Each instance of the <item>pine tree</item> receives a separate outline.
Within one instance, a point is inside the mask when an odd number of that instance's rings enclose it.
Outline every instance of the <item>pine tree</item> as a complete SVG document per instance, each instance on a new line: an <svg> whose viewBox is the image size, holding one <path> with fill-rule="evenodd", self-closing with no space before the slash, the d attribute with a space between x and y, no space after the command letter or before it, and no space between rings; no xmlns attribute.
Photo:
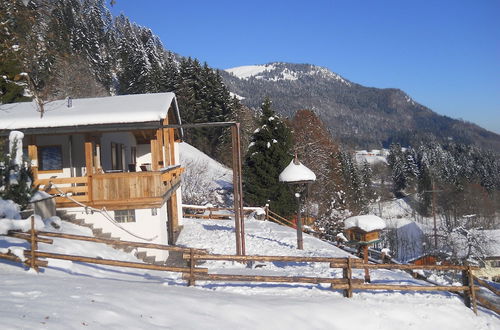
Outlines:
<svg viewBox="0 0 500 330"><path fill-rule="evenodd" d="M392 171L393 186L394 194L399 195L407 186L407 181L406 172L405 168L406 162L405 156L399 144L392 144L390 147L390 152L387 158L388 164Z"/></svg>
<svg viewBox="0 0 500 330"><path fill-rule="evenodd" d="M15 164L10 155L5 153L0 149L0 199L11 200L20 205L21 209L26 209L33 194L37 189L32 186L33 176L31 168L27 167L25 162L21 165ZM15 176L15 180L13 180L13 176ZM11 153L15 155L15 152Z"/></svg>
<svg viewBox="0 0 500 330"><path fill-rule="evenodd" d="M243 170L243 184L245 202L249 205L262 206L269 202L271 208L280 215L287 216L295 212L295 203L292 191L286 184L279 182L279 175L284 168L288 165L292 158L292 146L291 131L276 113L272 110L270 101L267 97L262 104L262 113L259 121L260 127L256 129L251 138L251 142L246 155Z"/></svg>

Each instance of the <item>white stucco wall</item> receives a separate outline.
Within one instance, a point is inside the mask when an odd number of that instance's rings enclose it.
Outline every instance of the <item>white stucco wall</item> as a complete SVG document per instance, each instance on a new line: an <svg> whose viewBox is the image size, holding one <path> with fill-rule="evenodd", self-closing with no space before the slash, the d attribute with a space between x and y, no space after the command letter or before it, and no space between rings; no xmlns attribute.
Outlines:
<svg viewBox="0 0 500 330"><path fill-rule="evenodd" d="M151 148L150 144L138 144L137 147L137 164L136 171L141 171L140 166L140 165L145 164L150 164L152 163L151 154Z"/></svg>

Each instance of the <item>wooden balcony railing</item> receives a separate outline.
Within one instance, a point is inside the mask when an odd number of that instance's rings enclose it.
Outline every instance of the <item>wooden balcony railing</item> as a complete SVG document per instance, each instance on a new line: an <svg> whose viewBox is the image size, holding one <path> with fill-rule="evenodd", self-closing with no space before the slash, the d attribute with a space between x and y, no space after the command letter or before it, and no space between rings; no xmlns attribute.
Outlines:
<svg viewBox="0 0 500 330"><path fill-rule="evenodd" d="M110 173L95 174L87 177L54 178L48 179L39 179L35 181L35 185L39 185L50 194L57 194L61 192L68 193L72 193L71 198L77 201L93 207L106 207L110 209L119 209L149 207L158 207L163 203L165 198L175 190L180 182L181 175L184 169L179 166L175 166L158 171ZM56 197L55 201L58 207L72 207L77 206L75 202L65 197Z"/></svg>

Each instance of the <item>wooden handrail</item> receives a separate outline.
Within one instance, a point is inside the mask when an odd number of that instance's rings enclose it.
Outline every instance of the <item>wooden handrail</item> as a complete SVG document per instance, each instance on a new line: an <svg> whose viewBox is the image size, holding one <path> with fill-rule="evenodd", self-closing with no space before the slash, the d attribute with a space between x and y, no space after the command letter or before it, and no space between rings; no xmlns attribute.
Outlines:
<svg viewBox="0 0 500 330"><path fill-rule="evenodd" d="M290 256L272 256L250 255L241 256L237 255L206 254L196 254L192 257L199 260L216 260L231 261L246 262L250 261L273 262L298 262L296 263L305 262L319 262L334 263L339 265L339 267L345 267L347 264L347 258L327 257L312 257ZM186 253L182 255L185 260L191 258L191 254ZM360 259L353 259L353 262L362 264L364 262Z"/></svg>
<svg viewBox="0 0 500 330"><path fill-rule="evenodd" d="M201 255L207 252L206 250L202 249L195 249L183 247L175 246L171 246L159 244L151 243L146 243L120 240L104 238L100 238L89 236L76 235L53 232L37 231L38 236L42 236L60 238L95 242L100 243L104 243L110 245L122 246L137 247L180 252L187 252L193 250Z"/></svg>
<svg viewBox="0 0 500 330"><path fill-rule="evenodd" d="M76 183L83 184L81 183L86 184L88 183L88 177L69 177L65 178L56 178L40 179L36 179L34 184L37 185L48 185L49 183L58 184L78 184Z"/></svg>
<svg viewBox="0 0 500 330"><path fill-rule="evenodd" d="M291 222L292 223L291 221L285 218L274 212L268 208L268 213L272 215L275 218L277 218L283 221Z"/></svg>
<svg viewBox="0 0 500 330"><path fill-rule="evenodd" d="M481 279L476 276L474 276L474 280L478 282L478 284L486 288L495 294L495 295L500 296L500 290L497 289L485 281Z"/></svg>
<svg viewBox="0 0 500 330"><path fill-rule="evenodd" d="M89 263L123 267L164 271L175 272L189 273L191 270L187 267L174 267L142 263L116 260L87 257L53 253L37 251L34 251L34 255L37 257L75 261ZM207 273L209 269L205 268L195 268L193 273ZM25 256L30 256L33 252L29 250L24 251Z"/></svg>

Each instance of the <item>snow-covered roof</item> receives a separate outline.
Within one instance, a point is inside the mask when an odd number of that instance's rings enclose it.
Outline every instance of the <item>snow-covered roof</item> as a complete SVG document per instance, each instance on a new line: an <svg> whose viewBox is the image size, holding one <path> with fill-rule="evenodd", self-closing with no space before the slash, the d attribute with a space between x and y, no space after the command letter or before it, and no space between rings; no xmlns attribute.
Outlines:
<svg viewBox="0 0 500 330"><path fill-rule="evenodd" d="M344 221L344 225L345 229L348 229L356 227L366 232L369 232L386 228L386 224L384 220L377 216L373 215L359 215L361 216L356 216L348 218Z"/></svg>
<svg viewBox="0 0 500 330"><path fill-rule="evenodd" d="M487 240L486 255L488 257L500 257L500 229L497 229L493 230L484 230L482 231L484 235L485 235Z"/></svg>
<svg viewBox="0 0 500 330"><path fill-rule="evenodd" d="M43 117L41 119L35 102L26 102L0 105L0 130L18 130L42 128L49 128L77 126L154 122L158 122L166 117L172 102L174 103L175 116L179 119L177 104L174 93L141 94L77 99L71 99L71 106L68 107L68 100L58 100L45 104Z"/></svg>
<svg viewBox="0 0 500 330"><path fill-rule="evenodd" d="M279 181L291 183L291 182L314 181L316 180L316 175L308 168L302 164L298 161L294 159L290 163L279 175Z"/></svg>

